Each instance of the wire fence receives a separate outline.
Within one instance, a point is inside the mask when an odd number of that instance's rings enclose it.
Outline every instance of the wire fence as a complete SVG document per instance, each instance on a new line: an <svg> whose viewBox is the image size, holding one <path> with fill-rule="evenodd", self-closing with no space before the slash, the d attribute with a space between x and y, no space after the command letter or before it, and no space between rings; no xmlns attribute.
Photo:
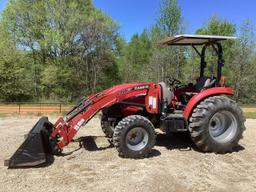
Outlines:
<svg viewBox="0 0 256 192"><path fill-rule="evenodd" d="M0 103L0 113L36 113L40 114L55 113L62 113L66 112L70 110L74 104L58 103L42 103L44 102L33 103L35 102L31 103L18 102L16 103Z"/></svg>
<svg viewBox="0 0 256 192"><path fill-rule="evenodd" d="M40 114L59 113L64 113L70 110L74 105L75 104L69 103L56 103L36 102L18 102L16 103L0 103L0 113L33 113ZM256 106L254 105L243 105L241 106L244 112L251 113L256 113Z"/></svg>

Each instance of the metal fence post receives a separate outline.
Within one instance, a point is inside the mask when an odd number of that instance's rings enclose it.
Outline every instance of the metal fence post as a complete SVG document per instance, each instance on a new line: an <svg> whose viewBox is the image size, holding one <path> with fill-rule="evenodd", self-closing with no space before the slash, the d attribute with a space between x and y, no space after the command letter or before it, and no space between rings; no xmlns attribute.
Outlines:
<svg viewBox="0 0 256 192"><path fill-rule="evenodd" d="M21 105L22 104L18 103L19 112L20 114L21 109Z"/></svg>
<svg viewBox="0 0 256 192"><path fill-rule="evenodd" d="M61 113L62 111L62 107L60 102L59 106L60 108L59 112Z"/></svg>

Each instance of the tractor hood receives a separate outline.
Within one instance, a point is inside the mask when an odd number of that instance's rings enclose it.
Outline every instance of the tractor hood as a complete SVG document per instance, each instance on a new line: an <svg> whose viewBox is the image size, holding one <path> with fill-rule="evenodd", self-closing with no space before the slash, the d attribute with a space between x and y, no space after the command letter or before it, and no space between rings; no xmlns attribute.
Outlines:
<svg viewBox="0 0 256 192"><path fill-rule="evenodd" d="M144 83L130 82L132 83L127 83L114 86L106 90L105 90L102 92L100 93L108 95L118 91L133 89L144 89L148 88L150 84L153 84L151 83Z"/></svg>

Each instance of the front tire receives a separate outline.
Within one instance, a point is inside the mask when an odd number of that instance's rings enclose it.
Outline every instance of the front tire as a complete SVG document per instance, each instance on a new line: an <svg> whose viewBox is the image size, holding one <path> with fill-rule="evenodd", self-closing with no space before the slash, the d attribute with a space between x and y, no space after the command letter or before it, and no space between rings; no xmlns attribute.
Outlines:
<svg viewBox="0 0 256 192"><path fill-rule="evenodd" d="M129 158L143 158L147 156L151 151L154 146L155 142L155 132L153 124L146 118L142 116L138 115L133 115L125 118L121 120L115 128L113 137L113 141L114 145L119 153L119 156Z"/></svg>
<svg viewBox="0 0 256 192"><path fill-rule="evenodd" d="M189 128L191 135L192 139L199 149L205 152L210 152L221 153L232 152L235 146L237 146L239 141L242 137L243 132L245 129L244 123L245 119L241 110L237 104L232 100L228 98L220 96L215 96L207 98L203 101L194 109L189 121Z"/></svg>

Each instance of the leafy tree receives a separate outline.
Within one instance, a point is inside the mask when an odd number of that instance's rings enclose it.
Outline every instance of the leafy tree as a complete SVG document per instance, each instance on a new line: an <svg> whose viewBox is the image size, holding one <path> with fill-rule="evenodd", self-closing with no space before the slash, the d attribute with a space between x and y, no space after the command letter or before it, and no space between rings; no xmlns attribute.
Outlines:
<svg viewBox="0 0 256 192"><path fill-rule="evenodd" d="M13 40L18 48L23 50L33 61L31 65L34 89L34 95L37 99L48 98L55 99L62 98L66 100L72 100L78 97L83 93L86 94L98 91L119 81L118 72L118 66L116 58L118 52L117 39L119 38L117 24L109 17L95 8L90 0L65 1L45 0L27 1L29 0L11 0L3 14L3 22L6 28L10 33ZM118 74L114 77L109 71L113 71Z"/></svg>
<svg viewBox="0 0 256 192"><path fill-rule="evenodd" d="M160 14L158 19L157 17L157 26L160 30L162 35L165 36L172 36L180 33L181 31L182 33L182 25L181 25L183 20L181 12L181 9L176 0L163 0L161 1L160 10Z"/></svg>
<svg viewBox="0 0 256 192"><path fill-rule="evenodd" d="M222 19L217 16L212 16L214 17L209 18L205 26L197 30L197 34L221 35L232 36L238 35L238 39L235 41L229 41L222 43L224 52L225 65L223 69L223 74L227 80L227 85L234 87L236 101L237 100L244 103L255 101L254 96L256 92L255 83L255 76L253 72L256 66L253 61L253 57L255 54L255 27L253 23L248 20L244 21L242 25L237 30L236 26L228 21L229 20ZM216 62L216 57L212 57L213 50L210 50L207 55L207 59L208 65L207 70L211 73L216 74ZM193 66L195 65L193 61L196 61L193 55L190 60ZM236 35L236 31L238 32Z"/></svg>
<svg viewBox="0 0 256 192"><path fill-rule="evenodd" d="M255 25L249 20L245 20L240 27L238 35L239 37L232 49L233 55L233 59L231 63L233 74L230 78L234 87L235 93L235 98L239 101L244 103L251 102L255 102L256 98L255 96L256 92L255 81L256 80L255 75L256 64L255 61L255 49L256 47L255 42L256 38L255 33Z"/></svg>
<svg viewBox="0 0 256 192"><path fill-rule="evenodd" d="M196 32L197 34L208 35L225 35L229 36L230 35L234 35L236 31L236 26L227 20L225 19L221 19L218 15L214 15L208 19L206 23L203 27L198 29Z"/></svg>
<svg viewBox="0 0 256 192"><path fill-rule="evenodd" d="M153 41L154 48L152 52L152 56L150 59L145 76L148 80L159 81L164 81L168 77L173 77L183 79L183 74L182 70L185 63L184 56L184 48L172 47L164 47L159 46L159 41L163 38L170 36L176 35L182 33L183 29L184 29L183 24L183 19L181 9L176 0L162 0L160 7L160 14L156 21L156 24L151 27L151 38Z"/></svg>
<svg viewBox="0 0 256 192"><path fill-rule="evenodd" d="M236 28L236 26L227 20L214 15L215 16L210 17L201 29L200 27L196 32L197 34L202 35L210 35L231 36L235 36ZM232 76L232 71L228 69L230 68L230 63L233 56L233 54L231 50L234 43L234 41L227 41L222 43L223 47L224 54L225 66L223 69L223 72L224 76L228 77ZM217 56L213 48L209 47L207 50L206 55L206 60L207 64L206 71L206 75L211 76L216 76L217 72ZM200 62L197 54L191 48L191 56L189 61L191 68L187 70L193 73L191 77L197 77L199 73Z"/></svg>
<svg viewBox="0 0 256 192"><path fill-rule="evenodd" d="M3 27L2 23L0 23L0 53L1 51L0 60L0 100L5 101L18 101L31 99L32 85L29 74L30 70L29 65L28 67L27 62L29 62L23 52L17 49L14 42L10 40L10 36L8 32Z"/></svg>
<svg viewBox="0 0 256 192"><path fill-rule="evenodd" d="M125 68L123 68L123 76L125 81L134 81L138 80L139 81L143 81L144 79L141 73L144 71L147 64L151 55L151 49L152 45L148 35L148 32L145 30L141 35L135 34L131 39L130 43L127 45L126 50L125 56L124 58Z"/></svg>
<svg viewBox="0 0 256 192"><path fill-rule="evenodd" d="M118 32L118 26L116 22L94 7L91 0L62 1L50 0L10 0L0 19L0 101L52 100L71 101L84 94L88 94L99 91L122 81L162 81L171 76L187 82L195 79L199 73L199 60L195 52L188 49L177 47L165 47L159 46L159 40L168 36L172 36L184 32L184 21L181 10L177 0L162 0L159 11L159 15L155 23L149 29L145 29L142 34L134 34L129 43L125 42ZM211 16L201 28L196 31L197 34L239 36L237 41L228 41L223 44L225 55L225 65L223 73L235 90L235 98L241 102L255 102L256 88L255 84L256 79L253 73L256 69L255 42L255 27L253 23L247 20L238 28L230 22L217 16ZM207 52L207 71L209 76L216 70L216 58L212 49Z"/></svg>

